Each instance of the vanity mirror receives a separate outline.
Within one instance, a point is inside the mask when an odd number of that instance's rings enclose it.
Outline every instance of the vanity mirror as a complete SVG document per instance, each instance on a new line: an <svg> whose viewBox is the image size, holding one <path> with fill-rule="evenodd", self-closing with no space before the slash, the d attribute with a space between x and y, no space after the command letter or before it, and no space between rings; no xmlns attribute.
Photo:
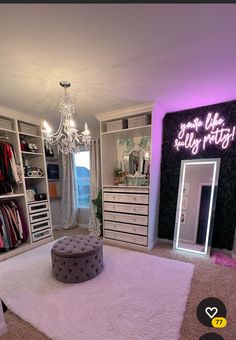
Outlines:
<svg viewBox="0 0 236 340"><path fill-rule="evenodd" d="M150 167L150 137L146 137L132 138L123 139L119 140L119 153L121 161L121 166L123 171L126 175L126 185L133 186L138 186L149 185Z"/></svg>
<svg viewBox="0 0 236 340"><path fill-rule="evenodd" d="M193 160L182 160L181 164L179 185L177 206L176 215L175 229L174 248L180 250L209 255L211 242L212 232L214 221L214 216L220 165L220 159L197 159Z"/></svg>

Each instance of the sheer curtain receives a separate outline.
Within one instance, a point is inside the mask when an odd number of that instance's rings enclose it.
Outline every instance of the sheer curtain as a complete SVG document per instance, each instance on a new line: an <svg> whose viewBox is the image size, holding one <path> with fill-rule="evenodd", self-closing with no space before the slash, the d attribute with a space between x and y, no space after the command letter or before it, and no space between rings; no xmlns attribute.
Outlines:
<svg viewBox="0 0 236 340"><path fill-rule="evenodd" d="M75 169L75 165L74 154L62 154L62 179L61 198L62 196L61 203L61 216L59 228L67 229L77 226L77 203L76 192Z"/></svg>
<svg viewBox="0 0 236 340"><path fill-rule="evenodd" d="M100 227L101 222L97 219L96 214L96 210L97 210L92 201L92 200L96 199L99 192L101 188L101 164L100 143L100 139L94 139L91 144L90 151L90 174L91 178L90 185L90 211L89 226L89 230L91 235L100 236L101 232Z"/></svg>

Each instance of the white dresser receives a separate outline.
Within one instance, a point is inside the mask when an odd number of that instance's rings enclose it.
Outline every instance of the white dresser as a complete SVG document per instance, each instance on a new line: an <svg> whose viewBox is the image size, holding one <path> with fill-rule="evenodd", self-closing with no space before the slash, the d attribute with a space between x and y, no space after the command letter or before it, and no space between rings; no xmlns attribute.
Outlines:
<svg viewBox="0 0 236 340"><path fill-rule="evenodd" d="M149 204L149 187L120 187L108 186L103 188L104 209L103 207L104 215L104 236L106 239L124 242L135 245L147 247L148 245L148 226Z"/></svg>
<svg viewBox="0 0 236 340"><path fill-rule="evenodd" d="M153 116L153 103L142 104L96 115L100 123L101 153L101 167L103 198L103 227L104 243L120 246L143 251L149 251L153 247L157 240L157 222L158 200L158 167L156 166L158 155L155 151L156 142L152 144L152 131L153 127L152 123L157 117L155 113ZM113 177L117 177L117 173L121 175L122 179L118 181Z"/></svg>

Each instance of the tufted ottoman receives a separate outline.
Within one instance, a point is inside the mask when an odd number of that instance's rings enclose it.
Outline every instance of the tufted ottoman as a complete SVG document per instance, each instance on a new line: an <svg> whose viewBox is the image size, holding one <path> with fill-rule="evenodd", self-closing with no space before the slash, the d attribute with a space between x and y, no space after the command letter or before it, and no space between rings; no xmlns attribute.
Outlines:
<svg viewBox="0 0 236 340"><path fill-rule="evenodd" d="M66 237L56 242L53 246L51 250L52 266L52 273L55 278L60 281L66 283L77 283L86 281L95 277L102 271L103 267L103 255L102 240L96 237L87 235L85 236L80 236Z"/></svg>

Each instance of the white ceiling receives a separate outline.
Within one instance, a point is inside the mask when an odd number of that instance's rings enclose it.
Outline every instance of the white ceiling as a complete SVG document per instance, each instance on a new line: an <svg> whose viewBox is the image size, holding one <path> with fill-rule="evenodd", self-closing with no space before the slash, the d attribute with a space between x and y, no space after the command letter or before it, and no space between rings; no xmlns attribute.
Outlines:
<svg viewBox="0 0 236 340"><path fill-rule="evenodd" d="M72 90L76 98L77 113L83 122L87 118L91 123L95 122L94 114L152 100L158 100L168 112L227 100L236 99L236 4L228 4L122 4L118 5L94 4L0 4L0 105L34 115L45 117L54 122L58 119L57 99L62 90L58 84L60 80L69 80L72 84Z"/></svg>

